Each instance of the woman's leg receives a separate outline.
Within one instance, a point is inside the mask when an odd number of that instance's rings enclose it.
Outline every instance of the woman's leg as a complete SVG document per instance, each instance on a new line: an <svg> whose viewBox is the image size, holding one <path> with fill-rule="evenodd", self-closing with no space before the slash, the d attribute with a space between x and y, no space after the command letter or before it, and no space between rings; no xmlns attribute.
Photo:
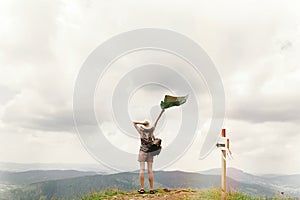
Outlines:
<svg viewBox="0 0 300 200"><path fill-rule="evenodd" d="M153 183L154 179L152 170L152 166L153 162L147 162L148 174L149 184L150 186L150 190L153 190Z"/></svg>
<svg viewBox="0 0 300 200"><path fill-rule="evenodd" d="M144 176L145 166L145 162L140 162L140 177L139 175L140 181L140 188L143 189L144 189Z"/></svg>

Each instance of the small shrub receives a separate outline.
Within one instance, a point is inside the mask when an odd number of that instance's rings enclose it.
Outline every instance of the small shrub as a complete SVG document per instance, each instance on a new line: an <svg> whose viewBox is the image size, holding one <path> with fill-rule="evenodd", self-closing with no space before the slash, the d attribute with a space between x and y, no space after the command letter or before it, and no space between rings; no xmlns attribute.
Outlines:
<svg viewBox="0 0 300 200"><path fill-rule="evenodd" d="M103 191L97 192L94 191L90 193L91 194L85 196L80 199L84 200L101 200L103 198L116 195L119 194L124 194L124 192L117 190L119 189L113 189L109 188Z"/></svg>

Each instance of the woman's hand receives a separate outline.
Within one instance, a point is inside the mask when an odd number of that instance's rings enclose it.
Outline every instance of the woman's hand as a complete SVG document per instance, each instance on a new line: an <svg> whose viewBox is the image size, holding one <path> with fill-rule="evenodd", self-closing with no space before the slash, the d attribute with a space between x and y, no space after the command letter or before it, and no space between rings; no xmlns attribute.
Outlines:
<svg viewBox="0 0 300 200"><path fill-rule="evenodd" d="M144 126L148 126L149 124L148 120L147 122L146 120L143 124Z"/></svg>
<svg viewBox="0 0 300 200"><path fill-rule="evenodd" d="M147 121L143 121L145 122L133 122L135 125L138 124L146 126L150 125L149 124L149 122Z"/></svg>
<svg viewBox="0 0 300 200"><path fill-rule="evenodd" d="M139 124L143 125L145 122L133 122L133 124Z"/></svg>

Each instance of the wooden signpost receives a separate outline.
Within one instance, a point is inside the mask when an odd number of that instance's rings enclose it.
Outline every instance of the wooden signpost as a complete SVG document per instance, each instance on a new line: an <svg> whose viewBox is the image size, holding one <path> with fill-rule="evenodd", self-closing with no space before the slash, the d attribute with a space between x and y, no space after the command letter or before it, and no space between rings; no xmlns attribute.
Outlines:
<svg viewBox="0 0 300 200"><path fill-rule="evenodd" d="M221 180L222 194L221 198L222 200L226 200L226 150L223 149L222 152L222 176ZM222 137L226 137L226 129L222 129ZM227 139L227 148L229 144L229 139Z"/></svg>
<svg viewBox="0 0 300 200"><path fill-rule="evenodd" d="M231 156L231 152L229 148L229 140L230 139L226 138L226 129L222 129L222 139L221 137L220 142L217 143L217 147L221 149L221 153L222 167L221 184L222 195L221 198L222 200L226 200L226 163L227 157L226 159L227 153Z"/></svg>

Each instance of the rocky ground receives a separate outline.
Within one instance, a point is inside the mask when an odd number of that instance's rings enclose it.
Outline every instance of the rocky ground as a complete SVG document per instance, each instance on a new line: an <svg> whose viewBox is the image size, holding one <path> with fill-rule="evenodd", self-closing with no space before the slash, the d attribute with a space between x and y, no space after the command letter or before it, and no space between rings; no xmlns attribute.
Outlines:
<svg viewBox="0 0 300 200"><path fill-rule="evenodd" d="M149 194L149 190L148 192L147 190L145 194L138 194L138 192L130 192L109 197L104 198L102 199L109 200L145 200L149 199L162 200L193 200L200 199L198 200L205 199L209 199L205 194L200 191L192 190L177 190L159 189L161 190L157 190L155 194Z"/></svg>

